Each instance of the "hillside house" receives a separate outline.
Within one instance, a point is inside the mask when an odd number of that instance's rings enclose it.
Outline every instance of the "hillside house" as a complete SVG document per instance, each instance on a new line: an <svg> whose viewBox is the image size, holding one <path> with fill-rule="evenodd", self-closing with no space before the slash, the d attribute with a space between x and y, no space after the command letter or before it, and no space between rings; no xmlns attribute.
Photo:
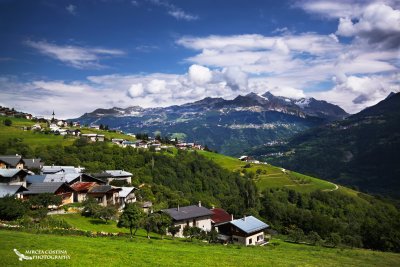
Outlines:
<svg viewBox="0 0 400 267"><path fill-rule="evenodd" d="M219 234L218 238L223 241L230 241L234 243L242 244L246 245L264 245L266 242L264 238L264 232L269 226L263 222L252 216L245 217L227 222L218 226Z"/></svg>
<svg viewBox="0 0 400 267"><path fill-rule="evenodd" d="M136 148L136 143L131 141L123 141L121 144L121 145L123 148L130 147Z"/></svg>
<svg viewBox="0 0 400 267"><path fill-rule="evenodd" d="M211 217L211 222L213 227L217 230L219 225L224 224L233 220L233 215L230 214L223 209L221 208L214 208L210 211L214 213L213 214Z"/></svg>
<svg viewBox="0 0 400 267"><path fill-rule="evenodd" d="M23 159L25 166L26 169L31 170L41 170L44 165L44 161L43 163L40 158L34 158L30 159Z"/></svg>
<svg viewBox="0 0 400 267"><path fill-rule="evenodd" d="M97 183L93 182L77 182L71 185L71 186L75 191L73 199L74 202L80 202L80 203L86 200L87 198L87 193L94 187L98 185Z"/></svg>
<svg viewBox="0 0 400 267"><path fill-rule="evenodd" d="M36 183L32 184L28 187L28 191L23 192L23 197L24 199L28 199L32 196L45 193L48 193L56 195L61 196L62 200L62 205L73 203L73 196L75 191L68 184L61 182L48 183L44 182L46 183Z"/></svg>
<svg viewBox="0 0 400 267"><path fill-rule="evenodd" d="M50 174L63 173L82 173L85 169L85 168L78 166L80 167L68 166L54 166L56 165L46 166L46 165L42 167L41 172L42 175Z"/></svg>
<svg viewBox="0 0 400 267"><path fill-rule="evenodd" d="M98 185L89 189L87 193L87 196L91 197L97 200L98 203L103 206L114 205L120 204L119 203L119 191L121 191L121 189L110 185Z"/></svg>
<svg viewBox="0 0 400 267"><path fill-rule="evenodd" d="M106 183L102 180L98 179L89 175L80 173L58 173L54 174L46 174L44 179L43 182L49 182L47 183L58 182L64 182L68 184L69 185L71 185L77 182L94 182L98 184L104 184Z"/></svg>
<svg viewBox="0 0 400 267"><path fill-rule="evenodd" d="M179 232L175 235L178 237L183 237L183 230L185 226L196 227L200 228L201 230L208 231L212 230L211 223L211 216L214 214L210 210L206 208L201 206L201 202L197 205L173 208L161 210L161 212L167 214L172 218L174 226L179 226L180 228Z"/></svg>
<svg viewBox="0 0 400 267"><path fill-rule="evenodd" d="M89 133L91 134L81 134L81 137L86 138L88 141L93 142L103 142L105 138L105 135L99 134Z"/></svg>
<svg viewBox="0 0 400 267"><path fill-rule="evenodd" d="M136 198L135 191L138 189L134 187L120 187L121 189L121 191L119 191L119 202L121 206L120 209L124 208L126 204L132 203L136 202Z"/></svg>
<svg viewBox="0 0 400 267"><path fill-rule="evenodd" d="M23 192L28 190L28 189L21 185L12 185L0 184L0 198L2 198L8 195L10 196L14 196L16 198L22 198L22 194Z"/></svg>
<svg viewBox="0 0 400 267"><path fill-rule="evenodd" d="M24 170L20 169L0 169L0 184L13 185L21 185L25 187L27 186L26 180L26 176L29 174Z"/></svg>
<svg viewBox="0 0 400 267"><path fill-rule="evenodd" d="M110 141L113 143L118 145L122 145L125 140L124 139L114 138Z"/></svg>
<svg viewBox="0 0 400 267"><path fill-rule="evenodd" d="M4 155L0 156L0 169L14 169L12 168L19 169L23 169L25 168L25 164L21 156L17 154L18 155Z"/></svg>
<svg viewBox="0 0 400 267"><path fill-rule="evenodd" d="M93 177L103 180L107 181L107 184L111 183L110 182L115 180L120 181L124 181L129 184L131 184L132 180L132 173L124 171L125 170L107 170L103 172L97 174L93 174L92 173Z"/></svg>
<svg viewBox="0 0 400 267"><path fill-rule="evenodd" d="M135 147L138 148L142 148L147 149L148 147L148 142L147 142L143 140L137 140L135 143Z"/></svg>

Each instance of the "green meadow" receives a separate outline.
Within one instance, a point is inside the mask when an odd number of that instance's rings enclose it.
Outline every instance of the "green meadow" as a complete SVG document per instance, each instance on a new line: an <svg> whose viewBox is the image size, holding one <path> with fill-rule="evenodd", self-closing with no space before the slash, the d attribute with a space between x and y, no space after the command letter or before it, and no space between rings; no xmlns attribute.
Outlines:
<svg viewBox="0 0 400 267"><path fill-rule="evenodd" d="M2 266L146 266L326 266L397 266L400 261L400 254L378 252L360 249L346 249L315 247L311 246L287 243L280 240L273 240L270 245L262 247L248 247L233 245L210 244L198 241L190 242L180 239L159 239L153 238L149 240L143 236L136 236L131 240L127 237L103 237L61 236L46 234L36 234L5 230L0 230L0 257ZM26 250L66 250L71 259L65 260L38 260L20 261L13 251L14 247L23 254Z"/></svg>

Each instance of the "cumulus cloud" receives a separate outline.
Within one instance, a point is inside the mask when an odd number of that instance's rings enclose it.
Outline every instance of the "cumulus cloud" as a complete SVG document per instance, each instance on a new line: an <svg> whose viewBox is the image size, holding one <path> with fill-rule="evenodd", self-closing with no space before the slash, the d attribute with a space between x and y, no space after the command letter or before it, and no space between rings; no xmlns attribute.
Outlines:
<svg viewBox="0 0 400 267"><path fill-rule="evenodd" d="M397 10L383 3L375 3L367 6L354 23L351 18L340 18L337 34L348 37L354 36L365 40L370 44L378 44L381 48L399 49L400 45L400 10Z"/></svg>
<svg viewBox="0 0 400 267"><path fill-rule="evenodd" d="M195 64L189 67L188 76L189 74L189 79L198 85L203 85L211 81L212 79L212 73L210 69L206 67Z"/></svg>
<svg viewBox="0 0 400 267"><path fill-rule="evenodd" d="M99 48L82 47L69 45L58 45L44 41L36 41L27 40L24 44L35 49L40 53L47 56L60 61L72 67L79 69L98 69L105 68L105 65L100 64L100 60L107 57L111 57L120 56L125 54L122 50Z"/></svg>
<svg viewBox="0 0 400 267"><path fill-rule="evenodd" d="M136 84L132 84L129 89L128 88L127 94L129 97L134 98L138 97L143 96L144 92L143 84L142 83L138 83Z"/></svg>
<svg viewBox="0 0 400 267"><path fill-rule="evenodd" d="M149 82L147 86L147 90L146 91L151 94L156 94L165 93L166 89L166 85L167 85L165 80L154 79Z"/></svg>

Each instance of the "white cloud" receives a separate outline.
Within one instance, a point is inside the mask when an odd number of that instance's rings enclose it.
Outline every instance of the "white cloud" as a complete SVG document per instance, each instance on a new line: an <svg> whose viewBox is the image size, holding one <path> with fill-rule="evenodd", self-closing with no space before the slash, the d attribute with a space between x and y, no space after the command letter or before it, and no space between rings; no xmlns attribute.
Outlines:
<svg viewBox="0 0 400 267"><path fill-rule="evenodd" d="M134 98L143 96L144 92L143 84L142 83L138 83L136 84L132 84L128 90L127 93L129 97Z"/></svg>
<svg viewBox="0 0 400 267"><path fill-rule="evenodd" d="M159 6L164 8L167 10L167 14L173 17L178 20L183 20L190 21L197 20L200 18L196 15L190 14L186 12L182 9L172 4L167 1L157 0L150 0L151 3L157 6Z"/></svg>
<svg viewBox="0 0 400 267"><path fill-rule="evenodd" d="M146 91L151 94L158 94L165 93L166 91L166 85L167 85L165 80L154 79L149 82L147 86L147 90Z"/></svg>
<svg viewBox="0 0 400 267"><path fill-rule="evenodd" d="M195 83L195 84L202 85L207 83L211 81L212 77L212 73L209 68L194 64L189 67L188 76L189 74L189 79Z"/></svg>
<svg viewBox="0 0 400 267"><path fill-rule="evenodd" d="M66 9L70 14L75 15L77 14L77 7L74 5L71 4L67 6Z"/></svg>
<svg viewBox="0 0 400 267"><path fill-rule="evenodd" d="M39 52L54 59L58 60L72 67L79 69L96 69L105 68L105 66L100 64L100 61L102 58L119 56L126 54L123 51L114 49L95 48L81 47L69 45L58 45L46 42L47 41L40 41L36 42L30 40L25 42L26 45L31 47L35 49Z"/></svg>

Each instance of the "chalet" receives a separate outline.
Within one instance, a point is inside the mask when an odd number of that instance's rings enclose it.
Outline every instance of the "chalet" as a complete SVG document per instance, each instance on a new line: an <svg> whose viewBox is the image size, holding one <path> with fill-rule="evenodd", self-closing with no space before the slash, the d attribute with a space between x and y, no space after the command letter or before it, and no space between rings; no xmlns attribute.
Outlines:
<svg viewBox="0 0 400 267"><path fill-rule="evenodd" d="M7 169L12 168L19 169L23 169L25 168L23 159L21 158L23 157L17 154L18 155L8 155L0 156L0 169Z"/></svg>
<svg viewBox="0 0 400 267"><path fill-rule="evenodd" d="M23 160L25 164L25 168L29 170L40 170L44 166L44 162L42 162L40 158L34 158L32 159L23 159Z"/></svg>
<svg viewBox="0 0 400 267"><path fill-rule="evenodd" d="M25 199L29 199L29 197L40 194L47 193L53 194L56 195L61 196L62 200L62 205L73 203L73 196L75 191L67 184L62 182L54 183L48 183L44 182L46 183L36 183L32 184L28 187L28 191L23 192L23 198Z"/></svg>
<svg viewBox="0 0 400 267"><path fill-rule="evenodd" d="M125 170L107 170L102 173L94 174L93 173L93 177L107 181L107 184L111 183L110 182L115 180L120 181L127 181L125 182L131 184L132 181L131 176L132 178L132 173L124 171Z"/></svg>
<svg viewBox="0 0 400 267"><path fill-rule="evenodd" d="M135 143L135 147L138 148L146 148L147 150L148 146L148 143L146 141L142 140L137 140Z"/></svg>
<svg viewBox="0 0 400 267"><path fill-rule="evenodd" d="M230 241L236 243L247 245L263 245L267 243L264 239L264 232L269 226L263 222L252 216L245 217L227 222L218 226L219 234L218 238L223 241Z"/></svg>
<svg viewBox="0 0 400 267"><path fill-rule="evenodd" d="M100 205L105 206L111 205L115 205L119 203L119 196L118 192L122 190L121 189L110 185L97 185L97 186L90 188L87 193L87 196L91 197L97 200Z"/></svg>
<svg viewBox="0 0 400 267"><path fill-rule="evenodd" d="M125 204L132 203L136 202L136 196L134 192L138 189L134 187L121 187L121 191L119 193L119 203L121 204L121 208L124 208Z"/></svg>
<svg viewBox="0 0 400 267"><path fill-rule="evenodd" d="M201 206L201 202L200 201L198 205L196 205L173 208L161 210L161 212L167 214L172 218L174 226L179 226L180 228L179 232L175 235L178 237L183 237L183 230L185 226L197 227L205 231L211 231L211 216L214 214L210 210L206 208Z"/></svg>
<svg viewBox="0 0 400 267"><path fill-rule="evenodd" d="M80 127L80 122L73 122L73 127Z"/></svg>
<svg viewBox="0 0 400 267"><path fill-rule="evenodd" d="M0 184L0 198L2 198L8 195L10 196L14 196L16 198L22 198L22 194L23 192L28 190L28 189L21 185L10 185Z"/></svg>
<svg viewBox="0 0 400 267"><path fill-rule="evenodd" d="M87 194L89 191L89 190L98 185L97 183L93 182L77 182L71 185L71 186L75 191L73 202L82 202L87 199Z"/></svg>
<svg viewBox="0 0 400 267"><path fill-rule="evenodd" d="M41 130L42 129L41 125L37 123L38 124L34 124L31 128L31 130Z"/></svg>
<svg viewBox="0 0 400 267"><path fill-rule="evenodd" d="M0 184L15 185L21 185L25 187L27 186L26 181L26 177L28 174L25 170L19 169L0 169Z"/></svg>
<svg viewBox="0 0 400 267"><path fill-rule="evenodd" d="M233 215L231 215L223 209L221 208L214 208L210 210L213 212L213 216L212 214L211 219L212 226L218 230L218 226L222 224L224 224L233 220Z"/></svg>
<svg viewBox="0 0 400 267"><path fill-rule="evenodd" d="M150 201L144 201L146 202L142 202L141 205L142 208L145 213L147 213L147 214L152 212L153 203Z"/></svg>
<svg viewBox="0 0 400 267"><path fill-rule="evenodd" d="M100 129L100 126L98 125L90 125L90 128L98 130Z"/></svg>
<svg viewBox="0 0 400 267"><path fill-rule="evenodd" d="M105 138L105 135L91 133L89 134L81 134L81 137L86 138L88 141L93 142L103 142Z"/></svg>

